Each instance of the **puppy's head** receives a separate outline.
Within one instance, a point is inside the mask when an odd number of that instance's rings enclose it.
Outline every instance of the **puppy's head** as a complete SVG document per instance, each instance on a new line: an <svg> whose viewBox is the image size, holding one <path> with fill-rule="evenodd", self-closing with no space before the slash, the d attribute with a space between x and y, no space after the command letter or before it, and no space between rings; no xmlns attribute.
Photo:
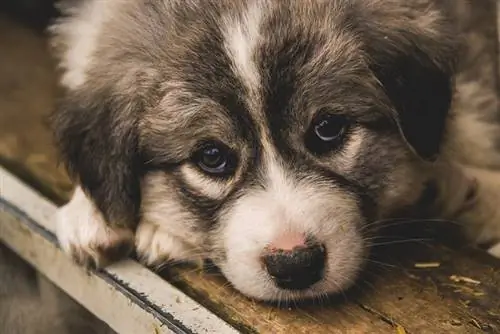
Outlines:
<svg viewBox="0 0 500 334"><path fill-rule="evenodd" d="M173 260L190 260L199 256L212 258L235 288L252 297L265 300L304 298L338 292L350 286L361 268L370 246L366 226L416 202L426 180L423 166L439 154L452 94L452 78L456 48L454 28L443 10L429 1L232 1L184 1L116 3L111 10L104 4L94 5L102 14L92 33L74 38L83 21L91 19L92 9L80 8L78 17L62 22L56 29L67 49L62 58L63 80L69 91L55 119L56 136L70 169L110 223L134 227L138 221L157 225L168 237L163 248ZM161 259L147 253L150 263Z"/></svg>

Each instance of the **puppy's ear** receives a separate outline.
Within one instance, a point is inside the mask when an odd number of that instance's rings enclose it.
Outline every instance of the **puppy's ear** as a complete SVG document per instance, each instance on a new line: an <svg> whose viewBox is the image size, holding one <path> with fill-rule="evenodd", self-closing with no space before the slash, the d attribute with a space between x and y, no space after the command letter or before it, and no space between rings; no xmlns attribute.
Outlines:
<svg viewBox="0 0 500 334"><path fill-rule="evenodd" d="M444 6L435 9L430 1L418 1L398 2L390 1L377 1L378 5L373 7L365 26L367 53L372 70L380 83L390 103L396 112L394 118L405 140L418 155L427 160L434 160L438 155L442 141L454 91L453 78L461 42L456 24Z"/></svg>
<svg viewBox="0 0 500 334"><path fill-rule="evenodd" d="M91 98L80 93L70 93L60 102L57 110L52 116L52 125L59 150L70 174L80 185L101 212L109 224L125 227L134 228L138 220L141 200L140 185L140 178L141 162L138 156L138 140L136 116L136 106L127 102L118 103L119 99L108 94L90 94Z"/></svg>

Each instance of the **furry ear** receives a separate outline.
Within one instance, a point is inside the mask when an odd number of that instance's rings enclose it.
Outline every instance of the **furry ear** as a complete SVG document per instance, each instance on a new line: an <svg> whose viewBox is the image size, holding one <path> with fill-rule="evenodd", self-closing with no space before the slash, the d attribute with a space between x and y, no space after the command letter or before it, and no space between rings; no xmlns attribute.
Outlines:
<svg viewBox="0 0 500 334"><path fill-rule="evenodd" d="M395 119L405 140L420 157L427 160L434 160L439 153L452 100L453 90L452 75L436 66L429 61L423 61L412 55L402 55L393 61L390 66L382 66L375 69L376 76L381 83L386 94L397 113ZM419 54L421 50L415 49L413 54Z"/></svg>
<svg viewBox="0 0 500 334"><path fill-rule="evenodd" d="M406 2L387 0L389 1L377 1L378 6L372 7L371 18L366 21L364 34L367 38L365 43L370 65L374 74L381 84L390 103L396 111L395 119L405 140L418 155L427 160L434 160L439 153L453 96L453 78L461 42L456 24L452 18L451 12L445 8L445 0L438 9L431 1L410 1Z"/></svg>
<svg viewBox="0 0 500 334"><path fill-rule="evenodd" d="M63 160L70 174L80 185L101 212L108 223L123 227L135 228L139 218L141 197L140 188L140 180L141 162L138 156L138 138L137 134L135 108L131 103L120 103L110 94L101 94L104 98L92 94L92 98L84 97L77 93L70 93L60 103L57 110L52 116L52 123L56 141Z"/></svg>

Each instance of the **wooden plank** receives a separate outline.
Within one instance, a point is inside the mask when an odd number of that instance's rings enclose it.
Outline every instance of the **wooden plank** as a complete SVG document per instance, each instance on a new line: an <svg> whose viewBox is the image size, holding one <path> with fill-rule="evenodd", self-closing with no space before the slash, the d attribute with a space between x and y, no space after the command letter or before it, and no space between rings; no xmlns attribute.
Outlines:
<svg viewBox="0 0 500 334"><path fill-rule="evenodd" d="M398 241L406 237L426 241L417 243L411 242L388 246L380 252L379 258L393 267L371 280L374 287L372 293L364 295L361 302L366 308L382 315L386 319L393 319L413 333L477 333L486 332L495 333L500 332L500 301L500 262L482 251L459 245L456 226L450 226L449 222L436 223L438 222L422 223L414 223L413 230L407 226L399 235ZM449 240L436 236L455 235ZM426 269L424 264L434 264ZM385 276L390 274L390 280Z"/></svg>
<svg viewBox="0 0 500 334"><path fill-rule="evenodd" d="M341 297L334 303L327 304L316 301L309 305L295 305L289 308L279 308L249 300L230 287L222 276L215 273L208 273L199 269L181 270L173 268L165 276L169 281L178 286L208 308L216 311L224 319L252 324L255 330L260 333L274 333L278 334L297 333L389 333L394 331L394 325L382 320L379 315L368 312L361 307L356 300L347 295Z"/></svg>
<svg viewBox="0 0 500 334"><path fill-rule="evenodd" d="M301 306L298 310L279 309L250 301L229 287L226 281L217 275L190 268L174 268L165 273L168 280L243 332L284 333L390 333L402 328L408 333L473 333L481 331L491 332L500 331L498 322L500 318L495 309L499 310L497 288L500 284L498 272L499 262L467 249L452 247L443 240L437 242L413 243L383 247L383 251L377 261L386 262L385 270L377 270L375 275L367 276L367 283L346 296L347 302L342 296L328 305ZM11 51L0 53L0 87L7 85L9 80L22 83L14 93L0 92L0 157L25 179L36 184L53 198L66 199L70 184L64 173L54 165L55 156L47 130L38 123L52 106L53 89L49 83L53 80L52 68L43 53L40 40L34 37L18 36L18 30L13 31L0 22L0 47L10 44ZM463 283L450 285L450 275L471 277L481 282L481 287L471 287ZM440 261L440 268L414 269L414 262ZM23 77L9 68L24 67ZM448 230L437 233L447 237ZM33 103L29 100L46 101L42 103ZM22 109L25 116L16 115ZM32 66L40 70L28 70ZM30 99L22 98L33 95ZM414 237L413 231L408 235Z"/></svg>
<svg viewBox="0 0 500 334"><path fill-rule="evenodd" d="M298 316L296 311L283 310L279 311L270 309L258 304L249 305L229 287L224 287L222 278L193 271L177 271L168 273L170 280L174 282L176 277L181 287L188 282L198 290L190 292L202 303L207 300L206 305L225 303L228 315L251 322L263 333L271 331L278 333L289 331L296 333L305 333L312 330L319 333L328 333L334 329L340 317L343 321L351 316L358 317L357 312L353 310L355 305L374 315L378 316L393 327L399 326L409 333L463 333L500 332L500 262L481 251L457 245L455 226L447 222L416 222L412 224L405 222L400 227L386 231L389 240L387 245L378 250L373 259L383 266L371 266L367 275L363 279L366 283L359 286L357 290L351 292L345 298L341 297L328 306L302 308ZM438 268L417 268L415 264L437 263ZM481 283L475 284L461 281L453 276L470 278ZM272 314L273 322L265 321L261 314ZM446 238L435 239L436 235L452 236L451 241ZM395 240L400 241L406 239L410 241L399 244L389 244ZM370 320L365 317L358 320L365 322ZM345 323L344 327L346 331L350 323ZM200 275L207 278L201 282Z"/></svg>

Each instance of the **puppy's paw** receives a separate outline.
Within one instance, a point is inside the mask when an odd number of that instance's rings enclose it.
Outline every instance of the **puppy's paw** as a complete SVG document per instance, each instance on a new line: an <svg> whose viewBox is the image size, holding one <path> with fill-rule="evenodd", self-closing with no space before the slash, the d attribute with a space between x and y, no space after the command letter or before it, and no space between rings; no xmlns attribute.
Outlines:
<svg viewBox="0 0 500 334"><path fill-rule="evenodd" d="M159 226L155 224L147 222L141 222L137 229L135 238L136 252L140 262L148 266L157 267L167 263L186 261L194 262L196 259L193 248L178 238L174 237Z"/></svg>
<svg viewBox="0 0 500 334"><path fill-rule="evenodd" d="M134 234L130 229L114 227L109 226L98 211L80 188L78 187L69 203L62 207L57 214L57 229L56 233L61 247L66 253L69 253L76 262L87 267L101 268L128 255L133 249Z"/></svg>
<svg viewBox="0 0 500 334"><path fill-rule="evenodd" d="M500 171L494 171L468 167L464 169L468 177L476 180L476 186L474 191L469 197L465 203L463 209L459 211L456 219L463 224L466 232L470 238L479 244L488 244L493 245L498 244L490 249L490 253L496 253L500 256L500 205L498 204L500 199Z"/></svg>
<svg viewBox="0 0 500 334"><path fill-rule="evenodd" d="M500 242L495 245L491 247L488 249L488 253L493 256L500 259Z"/></svg>

